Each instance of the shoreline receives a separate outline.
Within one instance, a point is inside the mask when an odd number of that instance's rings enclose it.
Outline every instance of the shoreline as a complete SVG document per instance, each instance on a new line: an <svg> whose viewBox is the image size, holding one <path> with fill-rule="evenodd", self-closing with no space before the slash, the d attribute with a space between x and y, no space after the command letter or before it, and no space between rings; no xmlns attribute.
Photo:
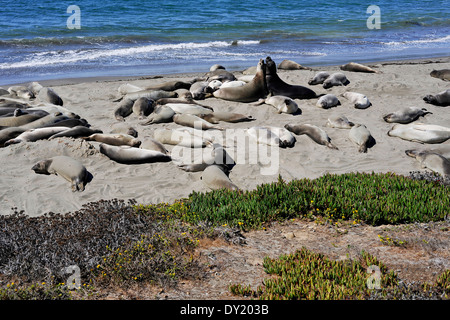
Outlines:
<svg viewBox="0 0 450 320"><path fill-rule="evenodd" d="M129 75L107 76L83 77L64 78L40 80L35 80L45 86L54 87L84 83L101 82L137 81L138 80L149 80L161 78L178 78L195 77L202 73L206 73L210 70L203 70L203 71L172 73L149 74L145 75ZM439 57L428 57L413 59L403 59L381 60L376 60L369 62L364 62L365 65L393 65L416 64L445 63L450 63L450 56L441 56ZM330 68L337 67L340 65L330 64L332 65L326 64L309 65L305 64L303 65L309 67L315 70L321 68ZM20 82L0 85L0 87L8 88L9 86L22 85L28 85L31 81L27 82ZM229 69L230 72L239 72L246 69ZM301 61L295 61L301 64ZM254 64L256 65L257 61Z"/></svg>

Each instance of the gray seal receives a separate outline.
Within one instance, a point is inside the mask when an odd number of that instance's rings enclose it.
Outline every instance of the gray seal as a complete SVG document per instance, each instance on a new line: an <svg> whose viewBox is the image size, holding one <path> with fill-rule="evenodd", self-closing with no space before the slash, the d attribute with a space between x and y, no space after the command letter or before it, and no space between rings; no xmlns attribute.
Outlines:
<svg viewBox="0 0 450 320"><path fill-rule="evenodd" d="M144 149L128 146L115 146L102 143L99 147L101 153L105 155L112 160L119 163L124 164L139 164L146 163L163 162L167 162L171 161L170 155L157 151Z"/></svg>
<svg viewBox="0 0 450 320"><path fill-rule="evenodd" d="M421 116L425 116L427 114L433 114L425 109L426 108L411 107L407 107L389 114L383 116L384 121L388 122L389 123L399 123L406 124L412 122L416 120Z"/></svg>
<svg viewBox="0 0 450 320"><path fill-rule="evenodd" d="M374 140L370 132L365 125L360 124L356 124L350 129L349 133L349 137L351 141L352 141L359 146L358 152L362 153L366 153L368 148L372 146L374 144Z"/></svg>
<svg viewBox="0 0 450 320"><path fill-rule="evenodd" d="M78 191L85 191L85 186L89 179L89 174L87 170L83 164L79 161L70 157L66 156L57 156L46 160L43 160L35 164L32 168L33 171L38 174L44 174L48 175L53 174L59 175L71 183L72 189L73 192Z"/></svg>
<svg viewBox="0 0 450 320"><path fill-rule="evenodd" d="M317 94L312 90L306 87L299 85L292 85L285 82L278 76L277 72L277 68L275 63L270 57L266 57L266 84L268 92L269 93L274 96L278 95L285 96L289 97L293 99L307 99L316 98Z"/></svg>
<svg viewBox="0 0 450 320"><path fill-rule="evenodd" d="M302 135L304 134L320 145L324 145L331 149L338 150L338 149L335 145L331 143L331 140L325 131L317 126L309 124L286 124L285 127L288 130L298 135Z"/></svg>
<svg viewBox="0 0 450 320"><path fill-rule="evenodd" d="M446 90L434 95L427 95L422 99L427 103L432 104L438 106L449 106L450 104L450 89L448 89Z"/></svg>
<svg viewBox="0 0 450 320"><path fill-rule="evenodd" d="M347 78L345 74L338 72L331 74L323 83L322 85L324 89L328 89L334 86L347 86L350 82Z"/></svg>
<svg viewBox="0 0 450 320"><path fill-rule="evenodd" d="M438 173L448 180L446 181L450 183L450 160L435 152L428 151L424 150L425 151L415 150L406 150L405 153L409 156L414 158L421 164L422 168L427 168L433 171Z"/></svg>
<svg viewBox="0 0 450 320"><path fill-rule="evenodd" d="M446 81L450 81L450 69L443 69L439 70L434 70L430 72L430 76L433 77Z"/></svg>

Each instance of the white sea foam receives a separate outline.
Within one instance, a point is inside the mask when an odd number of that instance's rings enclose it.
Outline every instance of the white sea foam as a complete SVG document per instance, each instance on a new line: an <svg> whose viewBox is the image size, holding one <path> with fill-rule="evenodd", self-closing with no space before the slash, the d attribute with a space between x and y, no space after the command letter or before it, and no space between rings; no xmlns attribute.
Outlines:
<svg viewBox="0 0 450 320"><path fill-rule="evenodd" d="M450 42L450 35L446 35L448 36L438 38L430 39L413 40L403 41L397 41L385 42L384 44L389 46L393 46L412 45L422 44L433 43L441 43Z"/></svg>

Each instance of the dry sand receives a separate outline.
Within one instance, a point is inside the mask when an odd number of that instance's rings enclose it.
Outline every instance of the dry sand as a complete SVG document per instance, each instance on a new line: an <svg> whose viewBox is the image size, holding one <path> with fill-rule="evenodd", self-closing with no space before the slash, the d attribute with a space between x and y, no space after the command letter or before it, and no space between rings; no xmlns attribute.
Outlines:
<svg viewBox="0 0 450 320"><path fill-rule="evenodd" d="M434 78L429 75L432 70L450 68L450 58L392 63L373 63L381 73L375 74L341 71L338 66L316 67L311 70L279 71L280 77L289 83L308 87L319 93L333 93L339 97L342 105L329 109L320 109L315 106L317 99L297 100L301 114L277 114L275 108L269 105L253 106L247 103L239 103L210 98L199 102L220 111L231 111L253 116L256 121L239 123L220 123L225 129L245 129L252 126L283 126L288 123L310 123L323 128L339 150L333 150L316 143L306 136L296 136L297 140L293 148L279 149L279 166L272 175L261 174L261 164L238 163L230 173L230 179L242 189L254 189L258 184L276 181L279 173L286 180L321 177L324 173L369 172L391 172L408 175L410 171L423 170L417 161L405 155L405 150L417 148L440 148L446 155L450 155L450 140L436 145L425 145L388 136L387 132L394 125L383 121L383 115L410 106L422 107L433 113L416 121L450 127L450 114L448 108L426 104L422 99L426 94L435 94L449 88L449 82ZM99 143L69 138L58 139L16 144L0 149L2 172L0 176L1 192L0 196L1 214L13 213L11 208L16 207L31 216L38 216L48 212L65 213L80 209L83 204L103 199L134 199L143 204L170 202L187 196L194 191L205 192L209 190L200 179L201 172L189 173L178 168L173 162L132 165L116 163L99 152ZM53 88L63 99L65 107L78 114L96 128L109 132L111 125L117 123L113 113L118 104L112 100L119 96L118 89L121 84L128 83L143 87L176 79L186 81L203 74L168 75L158 78L86 79L40 82ZM92 182L88 183L84 192L72 192L69 182L58 176L37 175L30 169L37 161L57 155L68 155L80 160L93 176ZM345 115L351 121L366 125L376 141L375 145L363 154L358 152L358 148L349 138L349 130L326 127L327 118L334 115ZM339 72L346 74L351 83L347 86L333 87L327 90L320 85L313 86L306 83L317 71ZM175 123L140 126L141 121L133 114L126 118L126 123L135 128L139 133L139 138L152 137L155 128L181 128ZM347 100L339 95L347 90L365 94L373 104L365 110L357 109ZM228 150L233 155L233 150L231 146Z"/></svg>

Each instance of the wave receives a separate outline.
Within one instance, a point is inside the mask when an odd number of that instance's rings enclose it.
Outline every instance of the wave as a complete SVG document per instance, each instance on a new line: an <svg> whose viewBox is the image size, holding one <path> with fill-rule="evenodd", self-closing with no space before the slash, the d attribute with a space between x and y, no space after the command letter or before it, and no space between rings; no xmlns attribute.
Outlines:
<svg viewBox="0 0 450 320"><path fill-rule="evenodd" d="M234 46L240 46L257 45L261 41L253 40L237 40L232 42L222 41L216 41L201 43L190 42L173 44L153 44L141 46L114 48L63 50L57 50L34 53L30 55L24 60L16 62L0 63L0 69L9 69L33 67L38 67L47 65L68 64L85 61L95 61L104 58L126 58L137 59L157 53L171 55L188 53L204 49L224 48Z"/></svg>
<svg viewBox="0 0 450 320"><path fill-rule="evenodd" d="M448 35L443 37L430 39L408 40L402 41L396 41L384 42L383 44L390 46L394 46L411 45L425 44L434 43L441 43L450 42L450 35Z"/></svg>

